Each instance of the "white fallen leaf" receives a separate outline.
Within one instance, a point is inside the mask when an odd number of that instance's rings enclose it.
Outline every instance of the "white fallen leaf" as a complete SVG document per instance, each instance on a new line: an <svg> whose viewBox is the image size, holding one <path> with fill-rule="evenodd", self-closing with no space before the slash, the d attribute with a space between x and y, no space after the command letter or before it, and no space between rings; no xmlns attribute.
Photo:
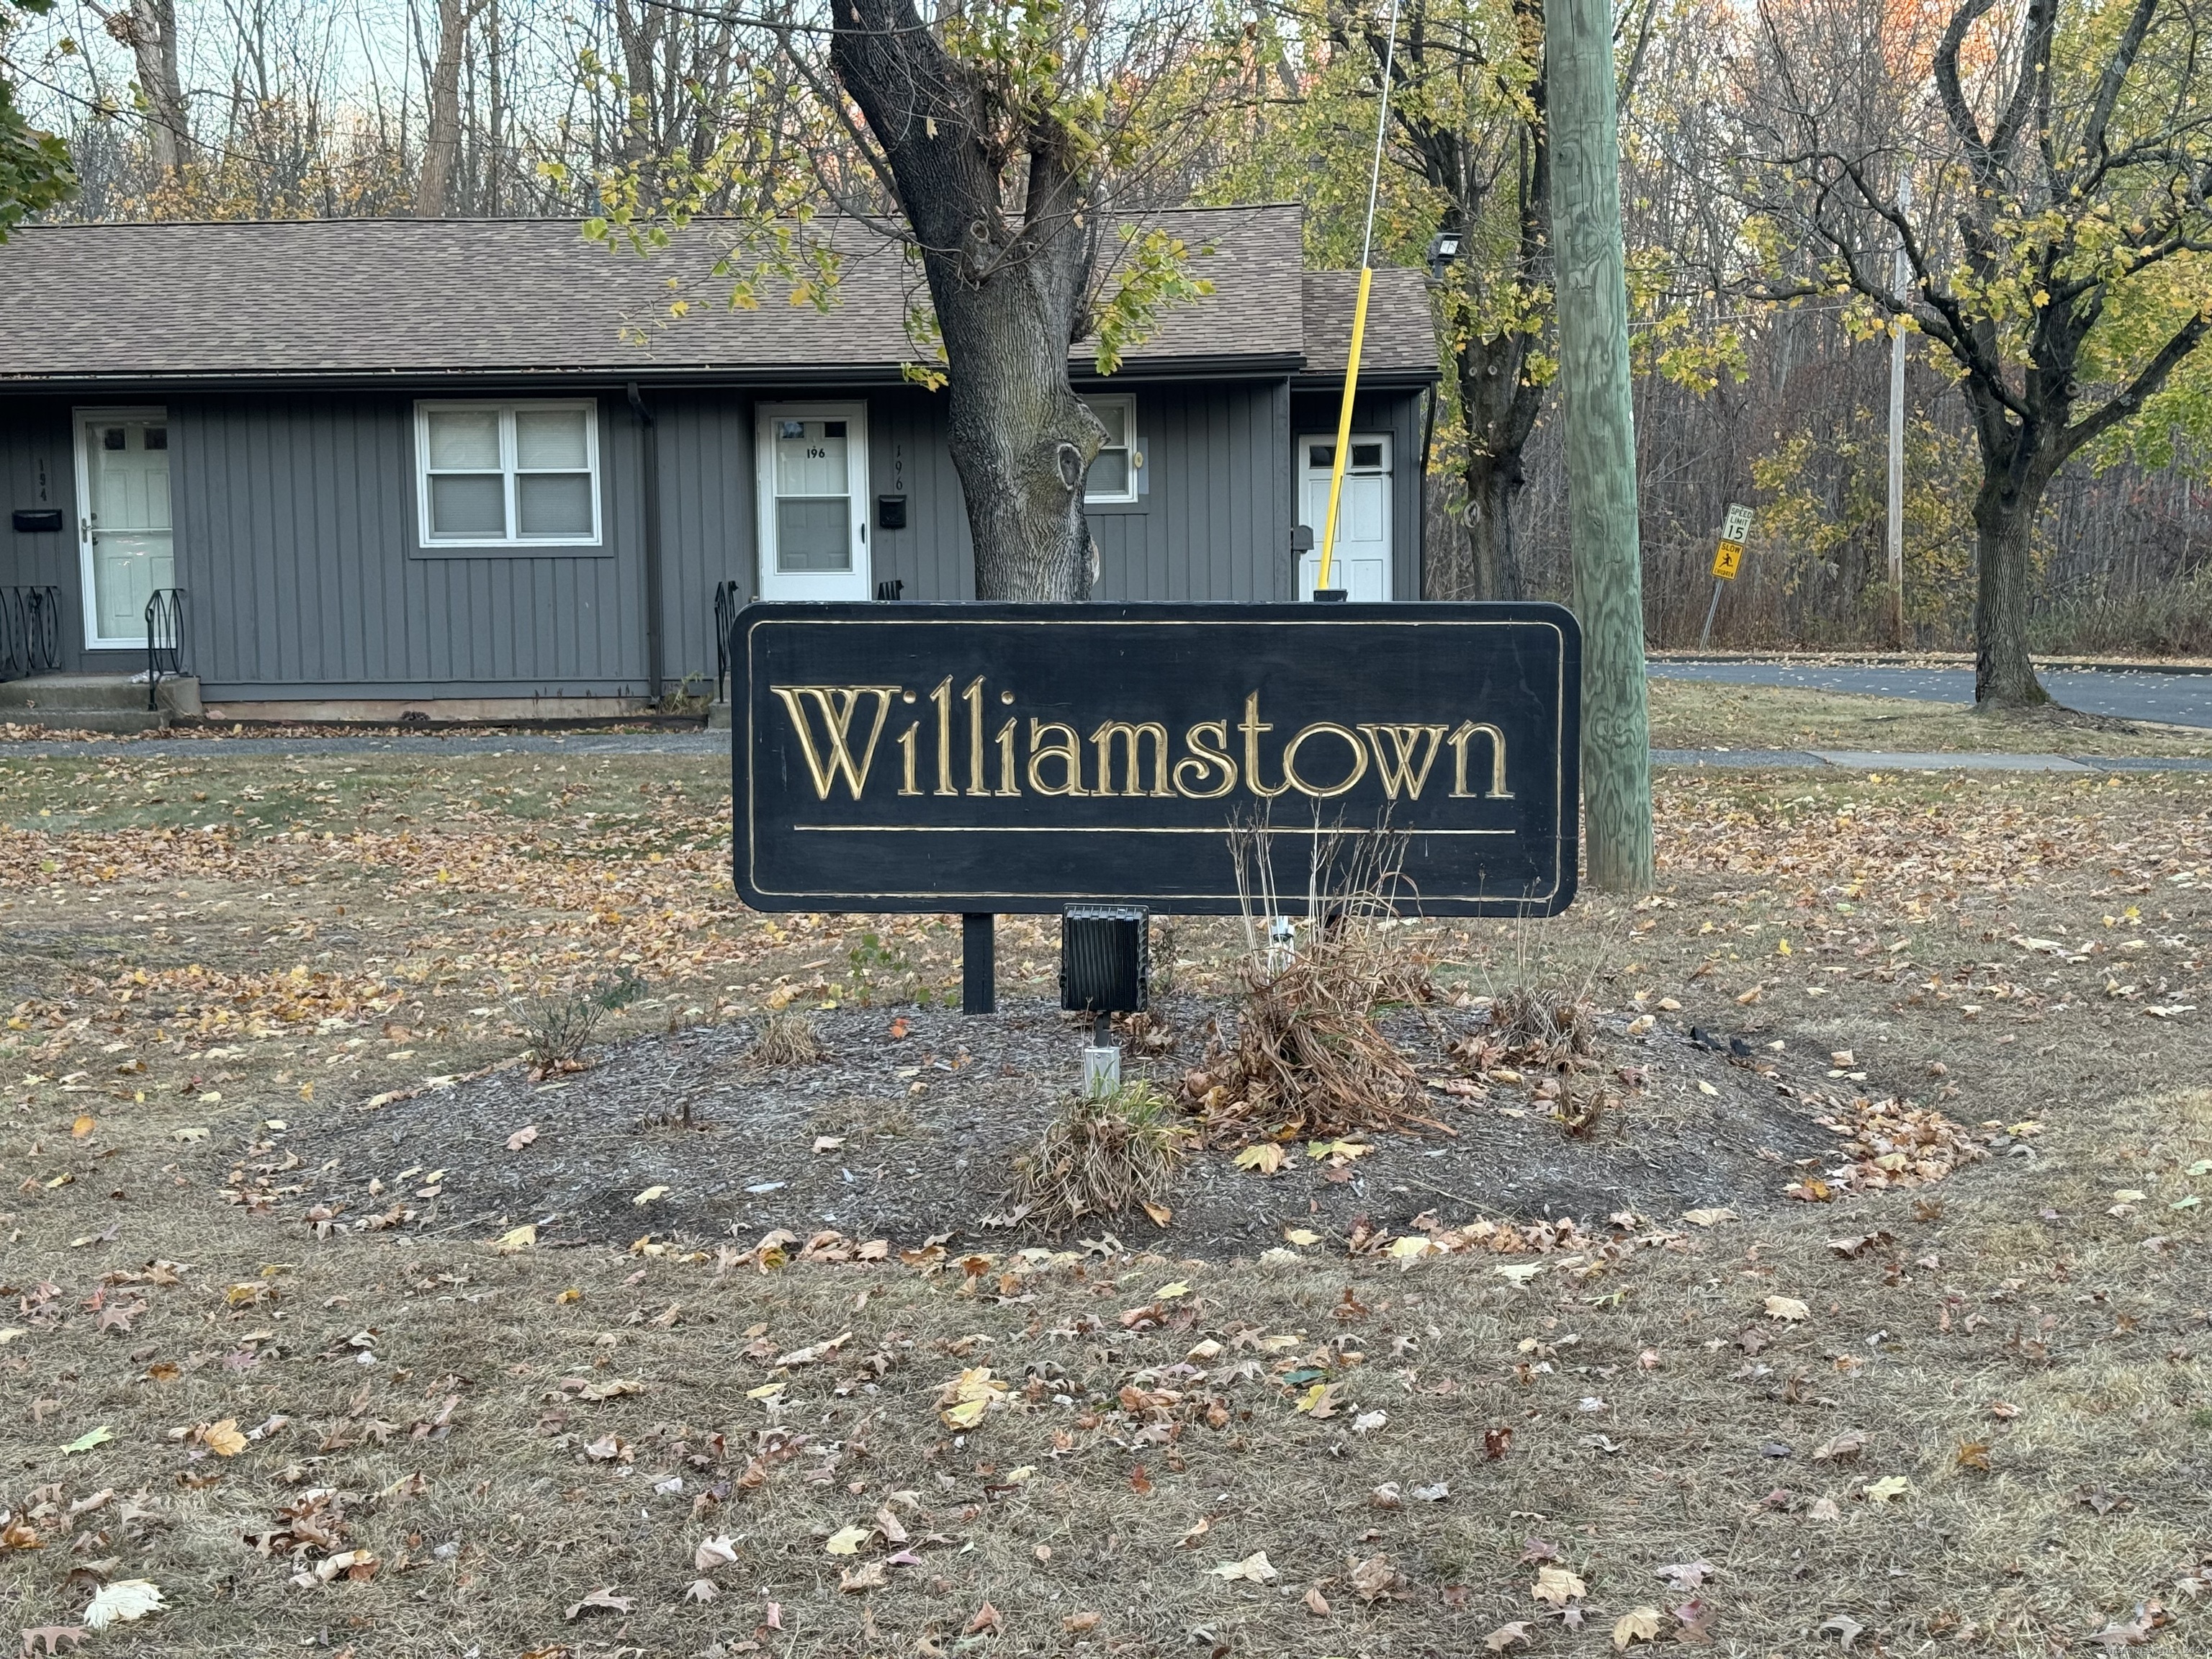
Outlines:
<svg viewBox="0 0 2212 1659"><path fill-rule="evenodd" d="M1355 1432L1366 1433L1372 1432L1383 1427L1388 1422L1388 1414L1385 1411L1377 1410L1361 1413L1355 1417L1352 1426Z"/></svg>
<svg viewBox="0 0 2212 1659"><path fill-rule="evenodd" d="M1784 1322L1799 1322L1809 1317L1810 1309L1802 1300L1779 1295L1771 1295L1765 1299L1764 1310L1768 1317Z"/></svg>
<svg viewBox="0 0 2212 1659"><path fill-rule="evenodd" d="M1736 1218L1735 1212L1725 1206L1696 1209L1685 1212L1683 1218L1691 1224L1701 1227L1710 1228Z"/></svg>
<svg viewBox="0 0 2212 1659"><path fill-rule="evenodd" d="M1701 1079L1697 1080L1697 1088L1701 1094L1709 1097L1717 1097L1719 1091L1715 1086L1706 1080Z"/></svg>
<svg viewBox="0 0 2212 1659"><path fill-rule="evenodd" d="M1902 1476L1893 1475L1881 1479L1870 1484L1866 1490L1866 1496L1871 1502L1885 1504L1906 1492L1910 1486L1909 1479Z"/></svg>
<svg viewBox="0 0 2212 1659"><path fill-rule="evenodd" d="M642 1206L664 1196L670 1189L666 1185L656 1184L648 1187L635 1196L632 1201L635 1206Z"/></svg>
<svg viewBox="0 0 2212 1659"><path fill-rule="evenodd" d="M734 1540L726 1534L708 1538L702 1541L696 1549L694 1561L695 1571L703 1574L714 1571L726 1565L733 1565L737 1559Z"/></svg>
<svg viewBox="0 0 2212 1659"><path fill-rule="evenodd" d="M1232 1581L1243 1580L1262 1584L1275 1581L1280 1575L1269 1561L1264 1550L1260 1550L1238 1561L1220 1563L1206 1571L1210 1575Z"/></svg>
<svg viewBox="0 0 2212 1659"><path fill-rule="evenodd" d="M1410 1496L1418 1501L1429 1502L1441 1502L1449 1498L1450 1492L1449 1483L1441 1481L1428 1485L1418 1486L1412 1488Z"/></svg>
<svg viewBox="0 0 2212 1659"><path fill-rule="evenodd" d="M869 1528L849 1525L835 1533L824 1544L825 1553L839 1555L855 1555L871 1535Z"/></svg>
<svg viewBox="0 0 2212 1659"><path fill-rule="evenodd" d="M1526 1285L1543 1270L1540 1264L1530 1263L1496 1267L1492 1269L1493 1273L1517 1285Z"/></svg>
<svg viewBox="0 0 2212 1659"><path fill-rule="evenodd" d="M159 1586L143 1579L124 1579L104 1584L97 1591L82 1616L85 1627L99 1632L115 1623L136 1621L166 1607Z"/></svg>

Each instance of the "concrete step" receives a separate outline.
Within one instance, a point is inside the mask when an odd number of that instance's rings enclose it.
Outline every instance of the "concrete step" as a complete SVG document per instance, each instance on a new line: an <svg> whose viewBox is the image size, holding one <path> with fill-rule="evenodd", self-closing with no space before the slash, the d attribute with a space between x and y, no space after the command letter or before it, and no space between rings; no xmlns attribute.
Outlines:
<svg viewBox="0 0 2212 1659"><path fill-rule="evenodd" d="M129 734L168 728L173 719L168 710L149 711L142 706L134 710L108 709L78 711L46 709L11 709L0 706L0 723L33 726L50 730Z"/></svg>
<svg viewBox="0 0 2212 1659"><path fill-rule="evenodd" d="M83 674L41 674L0 684L0 708L32 708L85 712L104 709L144 708L149 697L144 684L133 684L128 676Z"/></svg>
<svg viewBox="0 0 2212 1659"><path fill-rule="evenodd" d="M167 727L178 714L198 715L201 711L198 682L191 677L164 679L159 686L158 708L148 708L148 686L123 675L49 674L0 683L0 722L37 725L59 729L116 732L133 732Z"/></svg>

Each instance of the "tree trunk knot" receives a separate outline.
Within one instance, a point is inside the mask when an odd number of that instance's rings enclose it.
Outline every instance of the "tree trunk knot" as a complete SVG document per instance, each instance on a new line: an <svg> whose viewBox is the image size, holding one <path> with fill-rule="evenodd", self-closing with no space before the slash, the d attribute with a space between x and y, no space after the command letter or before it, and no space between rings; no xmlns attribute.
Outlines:
<svg viewBox="0 0 2212 1659"><path fill-rule="evenodd" d="M1072 495L1080 484L1084 471L1083 459L1079 449L1071 443L1062 442L1057 447L1055 453L1056 464L1065 488Z"/></svg>

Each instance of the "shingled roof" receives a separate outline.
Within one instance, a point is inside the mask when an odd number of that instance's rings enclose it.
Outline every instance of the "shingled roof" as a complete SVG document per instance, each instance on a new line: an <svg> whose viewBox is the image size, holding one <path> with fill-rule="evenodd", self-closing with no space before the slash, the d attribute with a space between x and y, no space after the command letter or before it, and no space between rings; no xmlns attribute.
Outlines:
<svg viewBox="0 0 2212 1659"><path fill-rule="evenodd" d="M903 325L919 277L900 252L849 222L820 222L815 232L846 255L835 306L828 313L770 295L755 310L732 310L712 268L723 246L703 224L648 261L585 243L574 220L366 220L22 227L0 249L0 384L223 382L597 373L643 378L893 380L913 354ZM1302 372L1342 364L1353 276L1301 271L1303 210L1295 204L1164 212L1152 221L1186 240L1213 293L1165 313L1158 331L1127 357L1123 373ZM1432 337L1415 272L1379 272L1364 362L1374 372L1434 368ZM688 316L661 325L678 293L692 300Z"/></svg>

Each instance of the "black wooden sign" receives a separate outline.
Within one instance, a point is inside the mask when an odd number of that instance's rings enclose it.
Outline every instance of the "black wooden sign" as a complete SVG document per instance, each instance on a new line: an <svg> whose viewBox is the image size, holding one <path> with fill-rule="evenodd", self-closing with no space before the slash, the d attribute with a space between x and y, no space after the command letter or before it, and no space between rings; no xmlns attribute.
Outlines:
<svg viewBox="0 0 2212 1659"><path fill-rule="evenodd" d="M1235 913L1240 905L1230 827L1265 821L1279 891L1302 910L1316 837L1340 848L1379 831L1405 835L1395 902L1408 915L1556 914L1574 896L1578 842L1579 629L1568 611L1540 604L938 605L771 603L744 609L732 628L736 885L748 904L764 910L1045 912L1082 899L1139 902L1169 913Z"/></svg>

